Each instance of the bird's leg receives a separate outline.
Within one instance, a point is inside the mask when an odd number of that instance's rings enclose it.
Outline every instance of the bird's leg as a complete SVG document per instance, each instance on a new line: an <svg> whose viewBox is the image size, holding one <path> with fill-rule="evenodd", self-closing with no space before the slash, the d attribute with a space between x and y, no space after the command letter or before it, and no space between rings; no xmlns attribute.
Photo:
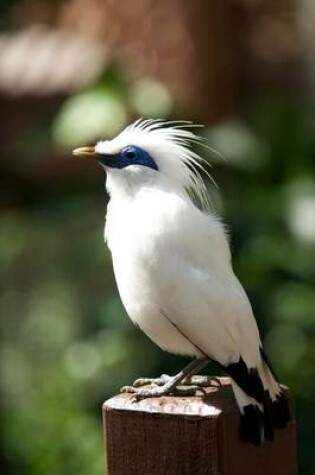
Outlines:
<svg viewBox="0 0 315 475"><path fill-rule="evenodd" d="M213 386L219 387L221 384L220 379L214 376L202 375L197 375L198 371L202 370L205 365L203 364L203 360L196 360L202 363L194 368L192 373L186 375L184 379L181 382L184 386L204 388L206 387ZM166 374L162 374L159 378L139 378L133 382L133 387L140 387L154 384L152 385L162 386L173 377Z"/></svg>
<svg viewBox="0 0 315 475"><path fill-rule="evenodd" d="M171 376L163 373L160 377L156 378L139 378L135 380L132 386L135 387L140 387L150 385L154 385L161 386L165 385L168 381L172 380L178 376L183 372L186 374L183 377L187 384L187 385L191 384L189 381L190 376L197 373L200 370L208 363L207 357L202 359L195 359L188 365L179 373L175 376Z"/></svg>
<svg viewBox="0 0 315 475"><path fill-rule="evenodd" d="M135 380L132 386L135 387L140 387L149 385L164 386L168 381L172 380L183 372L185 372L185 376L182 377L188 379L190 375L195 373L199 371L201 362L203 362L203 359L195 359L188 365L182 370L182 372L175 376L171 376L163 373L160 377L156 378L139 378Z"/></svg>
<svg viewBox="0 0 315 475"><path fill-rule="evenodd" d="M137 399L172 394L188 395L187 393L191 394L193 389L193 393L202 386L198 385L191 386L188 388L177 388L183 380L189 378L208 364L209 360L208 358L203 358L194 360L181 371L173 377L166 375L164 375L156 380L152 380L148 378L142 378L136 381L134 386L126 386L121 389L122 392L126 392L133 393ZM143 388L141 383L150 384L150 386Z"/></svg>
<svg viewBox="0 0 315 475"><path fill-rule="evenodd" d="M201 370L208 364L209 360L202 359L197 367L181 381L182 385L187 387L182 389L188 390L191 388L195 388L195 392L199 388L204 388L212 386L219 387L221 386L221 382L219 378L212 376L205 375L201 375L195 374Z"/></svg>

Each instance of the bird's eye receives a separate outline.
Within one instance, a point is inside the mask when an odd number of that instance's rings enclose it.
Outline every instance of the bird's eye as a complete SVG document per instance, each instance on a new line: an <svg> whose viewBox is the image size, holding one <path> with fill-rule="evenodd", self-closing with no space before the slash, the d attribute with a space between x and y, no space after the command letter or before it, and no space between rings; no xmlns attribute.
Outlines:
<svg viewBox="0 0 315 475"><path fill-rule="evenodd" d="M136 151L131 148L130 148L123 150L123 155L128 159L134 159L136 156Z"/></svg>

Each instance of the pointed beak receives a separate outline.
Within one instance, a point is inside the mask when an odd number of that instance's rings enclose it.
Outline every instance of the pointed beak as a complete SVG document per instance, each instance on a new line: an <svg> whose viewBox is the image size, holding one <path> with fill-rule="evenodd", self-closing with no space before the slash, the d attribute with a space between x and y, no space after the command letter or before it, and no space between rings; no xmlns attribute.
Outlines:
<svg viewBox="0 0 315 475"><path fill-rule="evenodd" d="M74 156L81 158L89 158L96 159L100 158L101 155L96 152L94 146L85 146L83 147L77 148L72 152Z"/></svg>

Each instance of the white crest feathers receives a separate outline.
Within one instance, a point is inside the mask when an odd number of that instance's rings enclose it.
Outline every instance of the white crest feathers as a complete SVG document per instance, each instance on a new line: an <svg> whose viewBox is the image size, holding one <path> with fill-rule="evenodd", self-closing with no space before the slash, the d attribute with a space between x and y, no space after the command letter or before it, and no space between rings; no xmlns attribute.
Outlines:
<svg viewBox="0 0 315 475"><path fill-rule="evenodd" d="M208 162L190 148L194 145L201 145L207 147L203 137L195 134L191 129L197 127L203 127L184 121L168 121L147 119L147 120L140 119L127 127L118 135L114 139L98 142L95 148L96 151L102 153L118 153L128 145L133 145L144 149L150 154L157 164L159 171L173 180L178 186L182 187L195 198L198 200L202 209L209 209L209 198L203 177L207 177L215 184L213 179L205 167Z"/></svg>

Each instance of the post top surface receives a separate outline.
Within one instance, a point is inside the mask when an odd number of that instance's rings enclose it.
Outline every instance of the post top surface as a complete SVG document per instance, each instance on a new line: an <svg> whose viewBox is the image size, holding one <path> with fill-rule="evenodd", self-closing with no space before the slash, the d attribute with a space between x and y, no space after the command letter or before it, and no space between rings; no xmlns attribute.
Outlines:
<svg viewBox="0 0 315 475"><path fill-rule="evenodd" d="M205 388L206 395L200 391L196 396L172 396L152 397L137 401L132 394L126 393L122 393L104 402L103 409L129 411L133 411L173 415L180 415L198 417L218 417L222 411L238 411L233 395L230 378L226 377L219 377L221 386L215 387L212 386Z"/></svg>

